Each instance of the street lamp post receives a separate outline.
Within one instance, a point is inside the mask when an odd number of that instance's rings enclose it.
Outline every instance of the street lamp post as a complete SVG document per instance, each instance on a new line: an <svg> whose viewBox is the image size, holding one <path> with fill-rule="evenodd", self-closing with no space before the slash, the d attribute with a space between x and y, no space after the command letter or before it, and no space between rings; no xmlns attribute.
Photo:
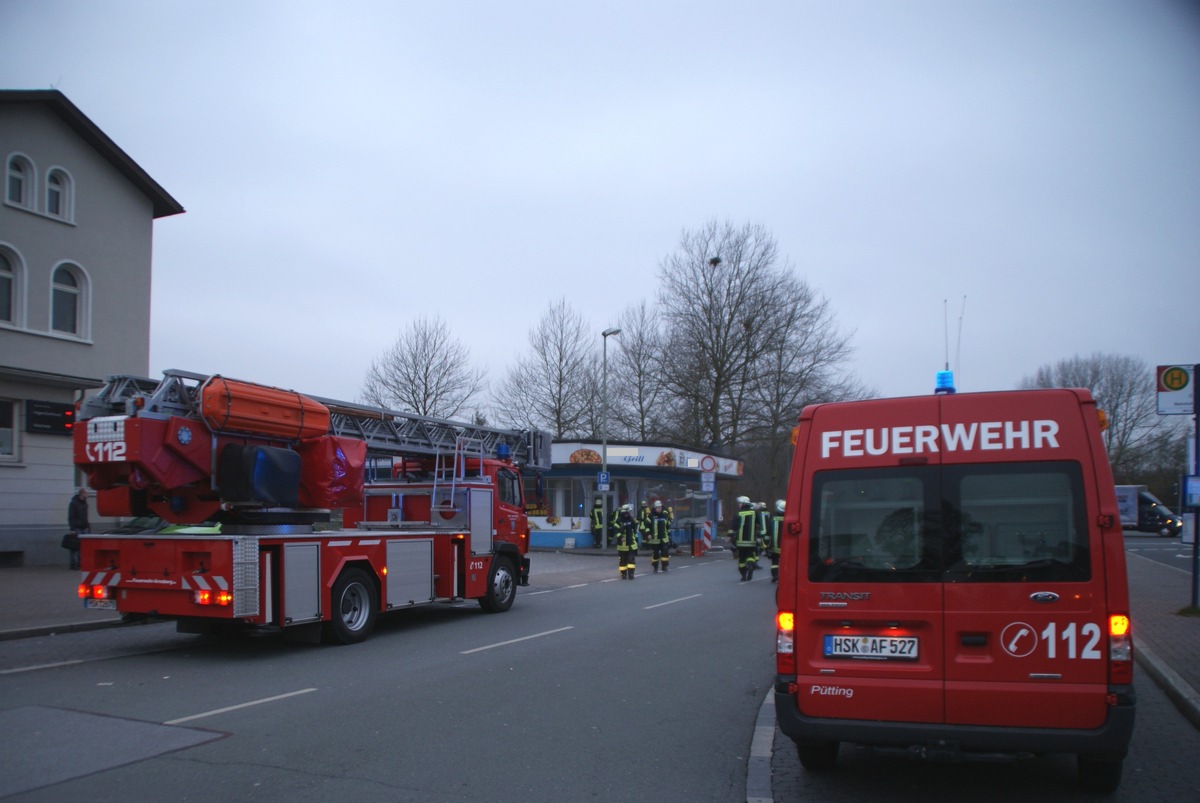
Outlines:
<svg viewBox="0 0 1200 803"><path fill-rule="evenodd" d="M602 331L602 383L600 428L601 432L601 453L602 463L601 474L607 474L607 405L608 401L607 386L607 340L609 336L619 335L622 329L613 327ZM604 546L607 538L609 521L607 500L602 501L602 530L600 536L600 548Z"/></svg>

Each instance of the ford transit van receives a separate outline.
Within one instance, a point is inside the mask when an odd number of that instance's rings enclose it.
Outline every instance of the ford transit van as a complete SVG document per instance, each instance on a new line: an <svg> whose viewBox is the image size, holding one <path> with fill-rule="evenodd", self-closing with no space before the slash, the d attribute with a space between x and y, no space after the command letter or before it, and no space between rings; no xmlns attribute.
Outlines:
<svg viewBox="0 0 1200 803"><path fill-rule="evenodd" d="M917 397L814 405L801 413L788 489L778 588L776 706L779 729L795 742L803 767L815 771L833 769L841 742L896 748L926 756L963 757L1063 752L1076 754L1080 784L1093 790L1115 789L1134 723L1133 661L1124 547L1112 476L1101 437L1103 417L1087 390L1053 389Z"/></svg>

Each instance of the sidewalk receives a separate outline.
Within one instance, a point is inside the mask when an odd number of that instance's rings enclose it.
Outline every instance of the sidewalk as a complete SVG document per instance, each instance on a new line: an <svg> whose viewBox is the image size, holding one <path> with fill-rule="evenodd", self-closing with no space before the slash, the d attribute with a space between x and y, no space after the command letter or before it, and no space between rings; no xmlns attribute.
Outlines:
<svg viewBox="0 0 1200 803"><path fill-rule="evenodd" d="M48 567L0 568L0 640L69 632L112 626L120 623L120 615L112 611L87 611L76 594L81 572L67 569L65 559L62 567Z"/></svg>
<svg viewBox="0 0 1200 803"><path fill-rule="evenodd" d="M1127 572L1129 577L1135 657L1139 668L1151 676L1195 727L1200 729L1200 616L1181 616L1177 612L1191 603L1191 572L1167 566L1133 553L1127 553Z"/></svg>
<svg viewBox="0 0 1200 803"><path fill-rule="evenodd" d="M1138 667L1158 683L1194 726L1200 729L1200 617L1184 617L1176 613L1190 603L1191 573L1161 564L1133 553L1127 553L1135 650ZM0 568L0 640L117 626L121 619L115 612L85 610L76 593L80 574L63 567ZM595 550L578 550L574 554L608 554Z"/></svg>

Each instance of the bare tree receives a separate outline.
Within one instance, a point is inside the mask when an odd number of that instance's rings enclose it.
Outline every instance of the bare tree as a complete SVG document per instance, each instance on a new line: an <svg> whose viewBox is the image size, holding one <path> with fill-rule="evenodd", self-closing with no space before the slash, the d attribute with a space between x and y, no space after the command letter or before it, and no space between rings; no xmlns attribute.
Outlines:
<svg viewBox="0 0 1200 803"><path fill-rule="evenodd" d="M471 368L468 349L451 336L447 324L438 318L431 320L421 318L415 320L401 332L394 344L374 360L367 373L361 395L364 402L385 407L391 407L427 416L450 419L457 417L486 388L486 371Z"/></svg>
<svg viewBox="0 0 1200 803"><path fill-rule="evenodd" d="M1035 374L1022 380L1019 388L1077 387L1088 389L1106 414L1109 425L1104 433L1105 447L1115 475L1125 475L1145 460L1146 449L1153 449L1162 424L1157 413L1154 373L1144 360L1129 356L1095 353L1089 357L1076 356L1038 368Z"/></svg>
<svg viewBox="0 0 1200 803"><path fill-rule="evenodd" d="M805 395L832 388L831 368L849 355L849 339L837 331L827 304L779 260L775 241L762 226L708 223L697 231L683 233L678 251L661 262L658 304L669 338L664 372L671 393L683 404L677 406L700 417L701 445L743 446L779 430L788 417L794 417Z"/></svg>
<svg viewBox="0 0 1200 803"><path fill-rule="evenodd" d="M610 358L609 391L610 434L617 429L617 434L644 442L661 437L663 433L662 418L663 410L662 401L667 391L662 375L662 340L655 311L643 301L636 306L626 309L619 318L618 325L622 330L615 359ZM612 426L614 419L618 427Z"/></svg>
<svg viewBox="0 0 1200 803"><path fill-rule="evenodd" d="M594 402L596 395L598 361L592 335L582 317L563 298L552 305L528 336L531 354L520 359L508 372L493 403L501 418L513 425L548 430L556 437L586 437L594 434L595 418Z"/></svg>
<svg viewBox="0 0 1200 803"><path fill-rule="evenodd" d="M767 313L779 317L779 328L772 333L778 340L757 360L750 396L751 402L746 415L746 439L760 446L762 478L769 496L781 494L787 477L792 432L802 408L810 403L865 397L869 393L855 381L839 377L836 368L852 354L849 336L839 331L828 303L803 282L793 281L783 287L778 307Z"/></svg>

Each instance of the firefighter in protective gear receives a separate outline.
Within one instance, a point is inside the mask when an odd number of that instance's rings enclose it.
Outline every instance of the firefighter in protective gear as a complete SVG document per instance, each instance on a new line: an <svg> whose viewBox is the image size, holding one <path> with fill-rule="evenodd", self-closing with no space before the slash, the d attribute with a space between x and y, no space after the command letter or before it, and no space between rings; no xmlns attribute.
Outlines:
<svg viewBox="0 0 1200 803"><path fill-rule="evenodd" d="M756 526L758 545L757 552L760 554L765 551L770 534L771 526L771 514L765 502L759 502L755 504L756 518Z"/></svg>
<svg viewBox="0 0 1200 803"><path fill-rule="evenodd" d="M739 506L733 525L729 532L730 537L736 547L736 555L740 574L743 581L752 581L753 570L757 567L757 553L758 545L756 519L756 512L748 497L742 496L737 499Z"/></svg>
<svg viewBox="0 0 1200 803"><path fill-rule="evenodd" d="M786 504L784 500L780 499L775 502L775 512L772 517L770 534L766 543L766 551L770 559L772 583L778 583L779 573L780 541Z"/></svg>
<svg viewBox="0 0 1200 803"><path fill-rule="evenodd" d="M639 543L637 523L635 519L630 505L626 504L621 506L617 518L616 541L619 563L619 571L622 579L634 579L636 555Z"/></svg>
<svg viewBox="0 0 1200 803"><path fill-rule="evenodd" d="M639 510L637 516L638 527L641 543L645 544L649 542L651 512L647 501L643 499L640 504Z"/></svg>
<svg viewBox="0 0 1200 803"><path fill-rule="evenodd" d="M596 496L593 507L590 513L591 523L591 529L596 547L602 549L605 545L604 534L605 518L602 498Z"/></svg>
<svg viewBox="0 0 1200 803"><path fill-rule="evenodd" d="M669 510L664 508L661 501L655 501L650 512L646 542L652 548L652 565L654 574L661 570L665 574L669 569L669 557L671 516Z"/></svg>

